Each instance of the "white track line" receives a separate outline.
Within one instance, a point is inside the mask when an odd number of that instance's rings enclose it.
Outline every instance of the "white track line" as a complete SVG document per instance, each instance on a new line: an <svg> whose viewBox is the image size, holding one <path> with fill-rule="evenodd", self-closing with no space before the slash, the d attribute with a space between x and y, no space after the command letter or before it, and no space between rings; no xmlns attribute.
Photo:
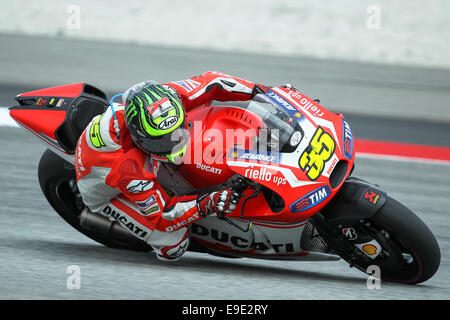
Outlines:
<svg viewBox="0 0 450 320"><path fill-rule="evenodd" d="M376 154L364 153L356 152L356 154L355 159L362 158L376 159L389 160L395 161L412 162L424 163L435 164L439 164L450 165L450 161L444 160L432 159L426 158L404 157L403 156L387 155Z"/></svg>
<svg viewBox="0 0 450 320"><path fill-rule="evenodd" d="M419 158L397 157L399 156L382 155L363 153L358 153L357 151L356 158L370 158L375 159L392 160L410 162L417 162L435 164L443 164L450 165L450 162L446 161L435 160L429 159ZM7 107L0 107L0 127L4 126L9 127L19 127L17 123L10 117Z"/></svg>
<svg viewBox="0 0 450 320"><path fill-rule="evenodd" d="M7 107L0 107L0 126L17 127L19 127L15 121L11 118L9 114L9 109L8 111Z"/></svg>

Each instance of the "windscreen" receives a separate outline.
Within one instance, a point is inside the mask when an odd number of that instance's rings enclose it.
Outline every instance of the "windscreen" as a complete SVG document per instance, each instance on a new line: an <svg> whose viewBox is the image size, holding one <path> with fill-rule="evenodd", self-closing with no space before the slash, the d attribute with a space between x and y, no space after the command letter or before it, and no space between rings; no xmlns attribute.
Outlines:
<svg viewBox="0 0 450 320"><path fill-rule="evenodd" d="M263 121L265 125L264 129L260 130L258 140L258 150L265 150L275 152L293 152L303 137L303 132L297 120L291 116L288 112L265 95L261 94L257 94L253 99L245 108L247 110L259 116Z"/></svg>

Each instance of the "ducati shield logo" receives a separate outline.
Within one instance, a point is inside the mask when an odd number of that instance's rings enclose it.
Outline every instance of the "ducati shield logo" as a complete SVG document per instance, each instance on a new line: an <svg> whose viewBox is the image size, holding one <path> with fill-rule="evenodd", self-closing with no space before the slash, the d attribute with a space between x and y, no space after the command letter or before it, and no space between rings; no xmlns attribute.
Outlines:
<svg viewBox="0 0 450 320"><path fill-rule="evenodd" d="M171 116L165 119L158 125L158 129L162 130L166 130L171 128L175 126L178 121L178 116L176 115L172 116Z"/></svg>

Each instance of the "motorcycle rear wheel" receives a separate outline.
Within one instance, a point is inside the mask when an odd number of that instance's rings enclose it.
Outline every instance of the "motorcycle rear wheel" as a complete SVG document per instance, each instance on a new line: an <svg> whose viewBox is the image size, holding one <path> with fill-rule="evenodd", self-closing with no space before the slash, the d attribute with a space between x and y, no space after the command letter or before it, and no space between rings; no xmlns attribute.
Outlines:
<svg viewBox="0 0 450 320"><path fill-rule="evenodd" d="M76 176L74 166L69 163L57 155L52 150L47 149L41 157L38 168L38 176L41 189L47 200L56 212L69 224L78 231L93 240L108 247L122 249L137 251L149 251L153 249L144 242L136 238L136 241L131 241L91 231L83 228L79 219L84 207L76 185Z"/></svg>

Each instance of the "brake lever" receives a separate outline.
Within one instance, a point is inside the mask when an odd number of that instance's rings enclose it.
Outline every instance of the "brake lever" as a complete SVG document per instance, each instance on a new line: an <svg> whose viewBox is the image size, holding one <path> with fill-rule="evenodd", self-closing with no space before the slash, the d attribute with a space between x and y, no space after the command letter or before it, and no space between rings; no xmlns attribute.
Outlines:
<svg viewBox="0 0 450 320"><path fill-rule="evenodd" d="M250 187L250 185L247 180L245 180L242 178L238 178L238 179L234 181L232 189L233 190L239 194L239 200L242 198L244 190ZM218 212L217 215L218 218L225 221L231 225L232 225L240 230L244 232L248 232L253 224L250 221L247 227L248 228L243 228L235 223L225 216L227 215L223 212ZM249 199L253 198L259 195L260 191L259 189L255 188L255 192L251 195L245 198L244 199L241 207L240 218L244 220L245 220L243 213L244 207L246 203Z"/></svg>
<svg viewBox="0 0 450 320"><path fill-rule="evenodd" d="M221 212L218 212L217 215L218 219L226 221L226 222L240 230L244 232L245 233L249 231L252 225L252 223L250 222L248 223L247 228L243 228L237 224L233 222L233 221L226 217L225 213Z"/></svg>
<svg viewBox="0 0 450 320"><path fill-rule="evenodd" d="M242 197L243 191L249 187L249 185L248 181L242 178L237 178L233 183L232 190L238 192Z"/></svg>

